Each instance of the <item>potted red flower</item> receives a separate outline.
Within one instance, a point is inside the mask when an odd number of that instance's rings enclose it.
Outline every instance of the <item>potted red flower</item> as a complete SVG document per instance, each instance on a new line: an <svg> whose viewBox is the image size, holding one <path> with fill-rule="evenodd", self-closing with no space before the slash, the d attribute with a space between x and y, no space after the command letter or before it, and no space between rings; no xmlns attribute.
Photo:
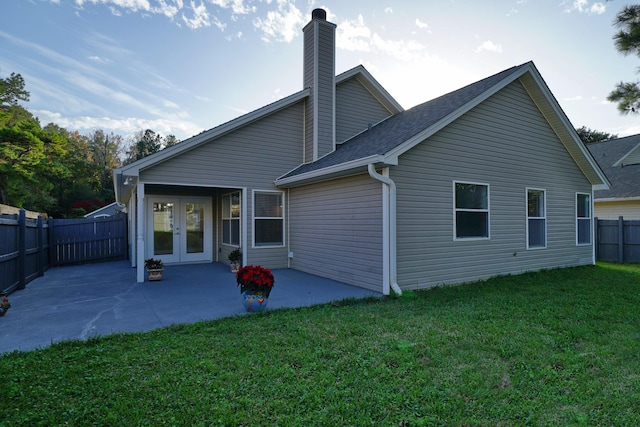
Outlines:
<svg viewBox="0 0 640 427"><path fill-rule="evenodd" d="M257 311L262 311L266 308L267 300L273 288L275 280L273 275L269 269L259 266L247 265L240 268L236 274L236 280L242 294L244 307L250 312Z"/></svg>

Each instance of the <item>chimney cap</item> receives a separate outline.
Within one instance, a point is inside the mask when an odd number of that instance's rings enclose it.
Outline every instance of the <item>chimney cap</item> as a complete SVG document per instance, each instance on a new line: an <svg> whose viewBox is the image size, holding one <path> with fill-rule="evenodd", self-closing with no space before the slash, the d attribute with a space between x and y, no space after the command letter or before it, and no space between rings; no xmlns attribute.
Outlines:
<svg viewBox="0 0 640 427"><path fill-rule="evenodd" d="M325 10L320 8L319 8L312 10L312 21L313 19L326 20L327 15Z"/></svg>

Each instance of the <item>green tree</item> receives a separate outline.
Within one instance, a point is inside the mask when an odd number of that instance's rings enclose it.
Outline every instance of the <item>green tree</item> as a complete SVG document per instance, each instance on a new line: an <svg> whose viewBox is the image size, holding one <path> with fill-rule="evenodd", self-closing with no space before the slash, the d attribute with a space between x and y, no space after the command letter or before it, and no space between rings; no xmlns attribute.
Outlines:
<svg viewBox="0 0 640 427"><path fill-rule="evenodd" d="M114 201L112 177L112 169L122 166L120 157L123 147L123 139L120 135L116 135L112 133L107 134L102 130L95 130L89 137L89 147L91 154L89 162L95 174L95 184L94 188L100 199L108 203Z"/></svg>
<svg viewBox="0 0 640 427"><path fill-rule="evenodd" d="M575 130L582 141L582 142L586 144L605 141L611 139L619 137L616 135L591 129L583 126Z"/></svg>
<svg viewBox="0 0 640 427"><path fill-rule="evenodd" d="M614 43L617 50L625 55L634 54L640 57L640 5L629 5L624 7L616 16L613 24L620 29L614 36ZM634 82L621 82L617 84L615 88L609 95L607 99L618 104L618 110L623 114L633 113L636 114L640 112L640 81Z"/></svg>
<svg viewBox="0 0 640 427"><path fill-rule="evenodd" d="M162 139L161 135L147 128L146 130L137 132L133 137L133 141L125 159L125 165L141 159L151 154L158 152L162 147Z"/></svg>
<svg viewBox="0 0 640 427"><path fill-rule="evenodd" d="M171 134L164 137L164 147L162 148L166 148L177 144L181 141L174 135Z"/></svg>
<svg viewBox="0 0 640 427"><path fill-rule="evenodd" d="M18 106L18 101L28 101L30 94L25 88L25 83L23 77L19 74L11 73L11 75L4 79L0 78L0 108L9 107L14 107Z"/></svg>

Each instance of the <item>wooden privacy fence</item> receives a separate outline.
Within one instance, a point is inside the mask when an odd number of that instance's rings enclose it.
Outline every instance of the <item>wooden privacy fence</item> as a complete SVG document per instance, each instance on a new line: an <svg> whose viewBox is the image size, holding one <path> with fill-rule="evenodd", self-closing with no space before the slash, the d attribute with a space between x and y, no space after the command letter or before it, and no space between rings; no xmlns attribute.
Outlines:
<svg viewBox="0 0 640 427"><path fill-rule="evenodd" d="M26 218L25 211L21 210L17 215L0 215L0 291L12 292L17 289L23 289L27 283L40 276L51 266L120 260L128 258L127 223L126 215L122 214L103 218L63 219L49 219L45 222L40 215L36 220Z"/></svg>
<svg viewBox="0 0 640 427"><path fill-rule="evenodd" d="M27 219L25 210L21 210L17 215L0 215L0 291L11 292L17 289L23 289L27 283L38 277L43 275L48 266L48 235L47 230L48 226L43 220L41 215L35 219Z"/></svg>
<svg viewBox="0 0 640 427"><path fill-rule="evenodd" d="M49 219L49 257L51 266L120 260L127 259L128 253L127 230L127 219L125 213L102 218L64 219Z"/></svg>
<svg viewBox="0 0 640 427"><path fill-rule="evenodd" d="M636 220L624 220L622 216L616 220L603 220L596 218L596 259L600 261L626 263L640 263L640 221Z"/></svg>

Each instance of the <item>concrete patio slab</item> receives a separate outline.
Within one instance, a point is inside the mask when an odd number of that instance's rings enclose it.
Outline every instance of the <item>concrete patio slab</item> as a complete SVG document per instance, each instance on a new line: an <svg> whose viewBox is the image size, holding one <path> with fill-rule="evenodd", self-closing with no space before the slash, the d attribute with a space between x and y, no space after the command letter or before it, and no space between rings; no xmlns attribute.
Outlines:
<svg viewBox="0 0 640 427"><path fill-rule="evenodd" d="M137 283L134 270L126 260L108 263L52 268L47 271L44 276L29 283L24 290L16 291L9 296L12 306L5 316L0 318L0 353L17 350L26 351L47 346L55 342L80 339L117 333L146 331L171 325L245 314L235 276L225 264L202 264L165 266L163 281ZM382 294L290 269L274 269L275 285L269 300L268 309L309 306L349 298L360 298Z"/></svg>

